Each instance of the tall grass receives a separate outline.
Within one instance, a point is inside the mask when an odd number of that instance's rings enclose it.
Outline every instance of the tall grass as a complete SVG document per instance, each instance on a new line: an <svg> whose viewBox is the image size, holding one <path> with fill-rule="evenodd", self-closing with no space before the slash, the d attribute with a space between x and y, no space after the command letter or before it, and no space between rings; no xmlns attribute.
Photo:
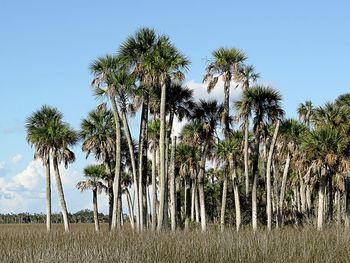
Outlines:
<svg viewBox="0 0 350 263"><path fill-rule="evenodd" d="M92 224L80 224L72 226L72 231L68 234L63 233L63 227L55 225L52 233L47 234L44 225L0 225L0 262L7 262L153 262L350 262L350 233L341 228L327 229L319 233L313 229L304 229L300 230L292 229L275 230L269 233L263 231L254 233L250 230L243 230L239 234L230 229L223 233L213 230L203 233L198 231L178 232L174 233L164 232L160 233L148 232L141 234L134 233L130 230L126 230L110 235L105 224L102 232L96 235Z"/></svg>

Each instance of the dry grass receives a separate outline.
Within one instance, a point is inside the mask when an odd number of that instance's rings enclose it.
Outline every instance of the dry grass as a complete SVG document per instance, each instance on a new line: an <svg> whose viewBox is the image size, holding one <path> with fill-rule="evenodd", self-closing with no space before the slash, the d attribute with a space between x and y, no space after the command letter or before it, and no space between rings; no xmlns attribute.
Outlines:
<svg viewBox="0 0 350 263"><path fill-rule="evenodd" d="M170 233L155 233L149 232L139 235L127 230L111 235L107 232L106 225L99 235L94 234L93 224L72 225L71 234L63 234L63 226L55 226L52 234L47 234L44 225L0 225L0 262L7 262L138 262L350 262L350 234L342 228L336 229L329 229L319 232L312 229L297 230L293 229L285 229L269 233L261 231L254 234L249 230L244 230L238 234L234 231L228 230L224 233L213 231L203 234L197 231Z"/></svg>

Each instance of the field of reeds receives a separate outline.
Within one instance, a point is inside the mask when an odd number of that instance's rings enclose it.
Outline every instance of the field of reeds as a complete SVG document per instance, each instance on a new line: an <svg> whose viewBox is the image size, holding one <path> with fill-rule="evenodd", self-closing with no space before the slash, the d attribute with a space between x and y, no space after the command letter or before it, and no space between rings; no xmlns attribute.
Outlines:
<svg viewBox="0 0 350 263"><path fill-rule="evenodd" d="M158 233L154 232L146 232L142 234L138 234L126 229L111 235L107 230L107 226L103 225L103 230L100 234L96 234L92 224L77 224L72 226L72 231L68 234L64 234L62 225L55 225L52 233L47 234L44 225L0 225L0 262L7 262L350 262L350 234L342 228L330 228L320 232L313 229L304 229L300 230L291 228L271 231L272 232L260 231L254 233L250 230L243 230L238 233L232 230L227 230L223 233L213 230L203 233L197 230L185 232L181 231L175 233L165 232Z"/></svg>

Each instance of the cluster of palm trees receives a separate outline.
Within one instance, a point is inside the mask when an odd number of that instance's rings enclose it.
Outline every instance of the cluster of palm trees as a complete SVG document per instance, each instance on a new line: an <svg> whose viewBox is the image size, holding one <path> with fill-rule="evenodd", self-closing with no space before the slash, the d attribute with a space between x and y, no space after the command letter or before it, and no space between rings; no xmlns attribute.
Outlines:
<svg viewBox="0 0 350 263"><path fill-rule="evenodd" d="M214 51L205 72L203 82L207 85L208 93L223 81L224 99L222 104L213 99L194 101L193 91L184 85L185 75L190 62L172 43L167 36L157 34L153 29L143 28L125 40L120 46L116 54L100 57L91 63L90 68L93 75L92 86L96 97L106 100L82 120L80 131L74 131L62 118L62 114L55 108L44 106L27 119L27 140L35 149L35 158L41 159L46 169L47 217L47 230L51 228L51 203L50 158L54 169L65 228L69 232L67 212L59 171L59 163L67 165L74 160L74 154L69 148L80 140L86 156L93 155L99 164L86 167L84 173L87 179L77 183L79 190L91 189L93 193L93 206L96 232L100 229L98 221L97 194L103 191L108 194L110 231L120 229L124 223L122 195L126 196L129 225L138 231L188 228L191 222L200 224L202 231L206 231L208 221L220 224L221 230L227 225L228 209L234 213L236 230L250 223L255 231L259 225L266 225L268 230L288 224L312 224L316 219L318 230L323 227L324 222L349 225L350 198L348 174L349 170L349 131L350 95L342 95L334 102L321 107L315 107L308 101L298 107L299 120L285 119L281 93L268 86L255 84L259 76L252 65L246 65L247 56L243 51L233 48L220 48ZM134 140L128 123L139 111L140 121L138 139ZM219 188L214 199L221 212L213 216L213 211L207 211L209 192ZM186 121L178 139L173 132L174 120ZM242 96L231 104L230 95L231 87L242 89ZM233 204L232 210L227 204Z"/></svg>

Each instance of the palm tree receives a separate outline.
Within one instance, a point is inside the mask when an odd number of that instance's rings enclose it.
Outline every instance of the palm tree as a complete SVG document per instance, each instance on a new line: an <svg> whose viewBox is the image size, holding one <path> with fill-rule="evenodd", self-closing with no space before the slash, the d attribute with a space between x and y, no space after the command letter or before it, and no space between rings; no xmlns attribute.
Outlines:
<svg viewBox="0 0 350 263"><path fill-rule="evenodd" d="M268 124L277 121L285 113L281 107L281 102L282 98L280 94L271 87L261 85L257 85L245 91L241 100L237 101L235 106L241 119L252 116L253 118L253 131L255 139L252 162L253 185L252 186L252 222L253 230L257 230L257 184L258 174L259 148L262 136Z"/></svg>
<svg viewBox="0 0 350 263"><path fill-rule="evenodd" d="M114 56L108 55L104 57L101 57L96 60L90 65L90 69L95 77L91 84L95 87L95 92L96 96L106 95L110 101L112 106L112 110L114 118L115 130L115 141L116 145L115 150L115 162L113 186L114 196L113 214L112 217L111 231L113 231L117 228L120 228L120 223L118 222L117 215L118 207L117 207L119 195L121 166L121 136L120 113L116 101L116 87L114 81L114 76L116 72L119 68L119 59Z"/></svg>
<svg viewBox="0 0 350 263"><path fill-rule="evenodd" d="M92 153L95 157L96 160L101 161L105 165L106 169L106 178L108 190L109 206L109 226L111 226L112 217L113 209L113 184L112 163L114 162L115 148L115 129L113 113L104 106L100 108L90 112L86 118L82 120L81 124L80 137L83 141L82 146L82 151L86 153L86 159Z"/></svg>
<svg viewBox="0 0 350 263"><path fill-rule="evenodd" d="M50 132L53 128L53 125L62 121L62 115L57 109L44 105L41 109L35 112L30 116L26 120L27 141L30 145L35 147L34 159L41 159L45 168L46 188L46 223L47 231L50 232L51 230L51 187L50 164L50 153L52 149L53 140Z"/></svg>
<svg viewBox="0 0 350 263"><path fill-rule="evenodd" d="M206 215L204 193L204 180L205 170L207 155L215 139L215 135L216 129L219 124L224 110L224 105L220 104L215 100L211 100L207 101L201 99L197 104L197 105L194 109L191 117L194 122L192 136L190 132L189 134L195 141L199 142L200 151L201 155L200 159L198 175L198 185L200 208L201 225L202 231L206 231Z"/></svg>
<svg viewBox="0 0 350 263"><path fill-rule="evenodd" d="M239 194L237 179L237 174L236 170L239 165L241 160L240 155L243 137L241 132L236 131L230 134L229 138L223 141L218 144L217 154L217 158L225 163L229 163L228 171L231 175L232 182L234 194L235 207L236 221L236 230L239 231L241 224L241 212ZM227 170L224 175L224 183L222 197L221 222L221 230L224 231L224 222L226 205L227 187Z"/></svg>
<svg viewBox="0 0 350 263"><path fill-rule="evenodd" d="M216 85L220 76L224 82L224 110L223 114L224 126L224 134L226 138L230 129L229 122L229 105L230 85L232 80L233 80L239 66L247 58L243 51L233 48L220 48L212 52L213 59L211 63L207 66L205 75L203 81L207 83L207 89L209 93Z"/></svg>
<svg viewBox="0 0 350 263"><path fill-rule="evenodd" d="M314 109L313 105L311 101L305 101L305 103L301 103L297 109L298 114L299 116L299 120L306 124L309 130L311 129L311 121L313 120L314 114Z"/></svg>
<svg viewBox="0 0 350 263"><path fill-rule="evenodd" d="M337 130L330 127L321 127L312 132L307 136L305 138L302 144L303 150L308 157L312 162L314 169L318 176L319 180L319 191L318 195L319 201L318 206L317 229L321 230L323 226L324 204L324 196L326 183L327 179L331 179L335 174L340 165L344 160L346 163L343 153L347 146L347 141L343 134Z"/></svg>
<svg viewBox="0 0 350 263"><path fill-rule="evenodd" d="M100 232L100 227L98 217L98 215L97 194L100 194L103 190L106 191L107 187L99 180L106 176L105 166L101 165L89 165L84 168L84 174L87 179L83 181L79 181L76 186L82 193L84 190L91 189L93 193L93 213L95 225L95 228L96 232Z"/></svg>
<svg viewBox="0 0 350 263"><path fill-rule="evenodd" d="M142 232L144 221L143 196L143 185L147 176L147 152L147 127L149 107L149 94L150 88L154 83L150 70L146 66L146 61L152 57L158 37L153 29L147 28L140 28L133 36L129 36L122 44L118 52L118 56L121 62L130 66L132 70L139 78L141 90L143 91L141 117L140 123L139 144L138 169L139 177L139 187L137 187L137 181L135 181L135 191L138 197L137 200L138 213L136 217L137 221L137 225Z"/></svg>
<svg viewBox="0 0 350 263"><path fill-rule="evenodd" d="M235 81L239 83L242 87L243 91L244 91L248 90L251 84L256 82L257 79L260 78L260 74L255 72L255 70L254 66L250 65L243 65L238 68L237 74L235 76ZM248 116L244 116L247 117L243 120L244 138L244 161L245 183L245 190L246 196L248 196L249 190L249 170L248 161L249 157L248 154L248 150L249 144L248 146L249 138L249 120Z"/></svg>
<svg viewBox="0 0 350 263"><path fill-rule="evenodd" d="M171 42L167 36L160 36L158 39L153 52L153 56L147 57L146 68L157 80L158 83L161 88L160 113L160 138L159 142L160 154L160 200L158 220L158 230L161 230L165 223L164 216L167 211L164 211L167 202L166 189L166 184L167 180L166 175L166 155L165 157L166 149L166 94L169 89L171 81L181 81L184 79L184 75L183 71L186 70L189 64L189 60L182 54L181 54Z"/></svg>

